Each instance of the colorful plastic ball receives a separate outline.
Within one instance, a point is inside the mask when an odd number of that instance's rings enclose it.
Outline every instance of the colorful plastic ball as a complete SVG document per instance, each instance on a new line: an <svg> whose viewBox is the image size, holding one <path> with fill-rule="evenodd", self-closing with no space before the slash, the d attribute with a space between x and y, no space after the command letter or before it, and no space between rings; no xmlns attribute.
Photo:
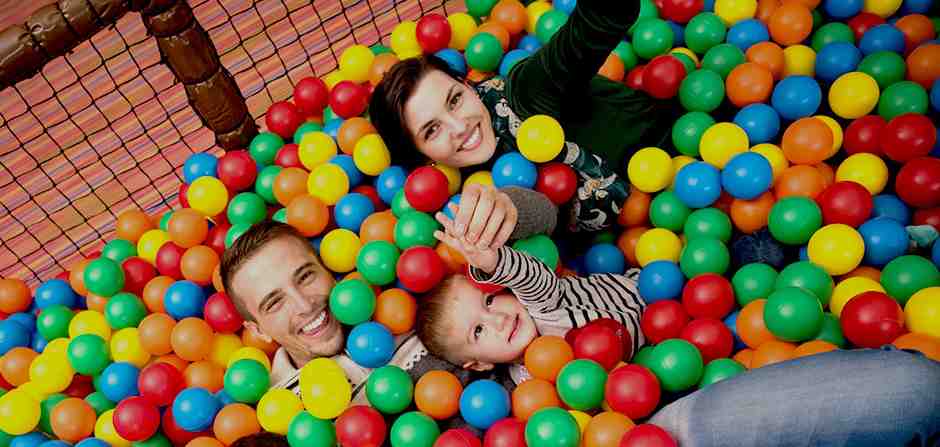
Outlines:
<svg viewBox="0 0 940 447"><path fill-rule="evenodd" d="M585 256L585 264L588 274L601 273L610 273L619 274L623 273L626 267L626 261L622 252L613 244L606 243L604 244L598 244L591 247Z"/></svg>
<svg viewBox="0 0 940 447"><path fill-rule="evenodd" d="M357 364L369 368L377 368L388 363L394 353L395 344L394 337L389 330L380 324L373 322L367 322L355 326L349 335L347 342L347 349L351 357Z"/></svg>
<svg viewBox="0 0 940 447"><path fill-rule="evenodd" d="M320 246L320 255L326 267L335 272L340 273L345 273L354 269L358 253L361 247L361 242L356 234L346 229L334 229L324 236Z"/></svg>
<svg viewBox="0 0 940 447"><path fill-rule="evenodd" d="M732 284L735 297L738 303L742 307L755 300L767 297L773 291L775 282L778 276L777 271L772 267L766 264L760 263L751 263L744 266L737 271L732 278Z"/></svg>
<svg viewBox="0 0 940 447"><path fill-rule="evenodd" d="M639 277L638 284L640 294L647 303L676 298L680 295L685 281L681 271L676 263L667 261L656 261L646 265L641 272Z"/></svg>
<svg viewBox="0 0 940 447"><path fill-rule="evenodd" d="M176 395L185 387L184 378L182 373L170 364L162 362L157 362L144 368L139 374L138 385L141 397L146 399L155 405L164 406L171 404Z"/></svg>
<svg viewBox="0 0 940 447"><path fill-rule="evenodd" d="M195 432L205 430L211 426L216 414L221 409L221 405L217 398L206 390L201 388L187 388L179 393L174 400L172 408L174 418L179 427L186 431Z"/></svg>
<svg viewBox="0 0 940 447"><path fill-rule="evenodd" d="M898 54L892 51L884 50L880 50L867 55L862 60L858 66L858 71L865 73L875 79L879 87L883 89L891 85L904 79L906 68L904 59Z"/></svg>
<svg viewBox="0 0 940 447"><path fill-rule="evenodd" d="M630 158L627 169L630 182L640 190L649 193L656 192L665 188L672 179L671 170L672 159L666 152L661 149L653 147L648 147L638 151Z"/></svg>
<svg viewBox="0 0 940 447"><path fill-rule="evenodd" d="M907 57L907 68L909 79L919 84L926 89L930 89L931 87L940 76L940 70L936 66L940 61L940 45L935 39L930 42L917 46ZM922 38L929 38L935 36L931 24L923 23ZM910 18L916 19L919 16L909 16L901 19L897 25L900 27L905 19ZM920 21L926 22L925 17L920 16ZM911 44L910 40L906 35L906 40Z"/></svg>
<svg viewBox="0 0 940 447"><path fill-rule="evenodd" d="M880 133L881 148L890 159L900 162L906 162L912 159L928 155L936 144L937 138L937 130L931 119L923 115L908 113L892 118Z"/></svg>
<svg viewBox="0 0 940 447"><path fill-rule="evenodd" d="M707 69L713 71L718 74L724 79L728 78L731 72L738 66L745 62L745 55L742 50L735 46L727 43L722 43L712 47L705 53L701 63L703 69ZM726 85L729 91L733 89L734 85Z"/></svg>
<svg viewBox="0 0 940 447"><path fill-rule="evenodd" d="M661 342L653 348L651 363L651 368L665 391L676 392L688 389L696 385L702 376L704 366L701 354L693 344L681 339L671 339Z"/></svg>
<svg viewBox="0 0 940 447"><path fill-rule="evenodd" d="M314 77L307 77L300 80L294 87L292 99L295 105L307 115L318 115L327 106L329 94L327 86L321 79Z"/></svg>
<svg viewBox="0 0 940 447"><path fill-rule="evenodd" d="M728 43L737 46L741 51L746 51L753 45L770 39L769 30L760 20L750 18L736 22L728 31L727 36ZM755 12L756 10L756 1L755 3Z"/></svg>
<svg viewBox="0 0 940 447"><path fill-rule="evenodd" d="M803 289L792 287L779 288L768 296L763 313L765 323L768 329L778 338L785 341L801 341L808 340L815 336L821 328L823 317L822 306L817 298Z"/></svg>
<svg viewBox="0 0 940 447"><path fill-rule="evenodd" d="M846 24L839 22L832 22L823 25L814 32L812 38L812 49L818 53L826 46L831 43L841 42L855 45L855 39L853 31Z"/></svg>
<svg viewBox="0 0 940 447"><path fill-rule="evenodd" d="M781 45L787 46L799 43L806 39L812 31L813 27L813 19L810 11L804 4L797 2L787 4L783 4L776 8L769 18L768 26L772 39Z"/></svg>
<svg viewBox="0 0 940 447"><path fill-rule="evenodd" d="M654 226L672 231L678 231L682 230L684 224L691 211L687 205L681 200L678 195L671 191L663 191L656 196L649 205L649 217L650 221Z"/></svg>
<svg viewBox="0 0 940 447"><path fill-rule="evenodd" d="M530 189L534 188L537 180L537 169L535 165L521 154L516 152L510 152L499 157L494 164L492 172L494 185L499 188L510 186L518 186ZM444 188L445 196L448 190Z"/></svg>
<svg viewBox="0 0 940 447"><path fill-rule="evenodd" d="M40 420L41 414L40 403L37 401L24 390L17 388L6 393L0 397L0 413L3 417L0 420L0 430L10 435L22 435L28 433L36 427Z"/></svg>
<svg viewBox="0 0 940 447"><path fill-rule="evenodd" d="M935 265L930 261L922 256L910 255L904 255L896 258L887 264L882 271L881 282L885 289L887 294L899 302L903 307L911 297L920 290L940 285L940 273Z"/></svg>
<svg viewBox="0 0 940 447"><path fill-rule="evenodd" d="M354 405L345 410L335 422L335 441L339 441L340 445L360 446L383 445L386 437L386 424L380 413L373 408L363 405ZM393 439L393 442L398 442L398 439Z"/></svg>
<svg viewBox="0 0 940 447"><path fill-rule="evenodd" d="M679 444L663 429L656 425L645 423L636 426L626 433L620 442L620 447L675 447Z"/></svg>
<svg viewBox="0 0 940 447"><path fill-rule="evenodd" d="M715 0L714 9L715 14L719 16L727 26L732 26L744 20L753 18L757 10L757 1L753 0L741 2L737 2L729 0Z"/></svg>
<svg viewBox="0 0 940 447"><path fill-rule="evenodd" d="M526 119L519 128L516 135L517 143L522 154L529 160L536 163L543 163L554 159L563 149L565 138L564 132L560 124L553 118L547 115L536 115Z"/></svg>
<svg viewBox="0 0 940 447"><path fill-rule="evenodd" d="M783 269L778 276L774 285L776 289L787 288L787 287L803 289L813 294L824 306L830 302L830 298L833 294L833 282L829 275L818 265L804 261L792 263Z"/></svg>
<svg viewBox="0 0 940 447"><path fill-rule="evenodd" d="M395 226L395 242L398 247L402 249L406 249L417 246L434 246L437 242L434 236L434 232L439 229L439 224L429 214L416 211L408 211L401 215Z"/></svg>
<svg viewBox="0 0 940 447"><path fill-rule="evenodd" d="M306 412L301 411L290 421L286 431L288 443L293 446L307 445L311 446L320 447L336 445L338 435L332 422L317 418ZM385 430L383 420L382 427L381 439L369 439L366 441L380 444L384 441ZM362 435L369 432L364 431L362 427L355 425L351 433ZM350 407L350 412L354 408L366 408L361 406ZM381 415L377 416L381 421Z"/></svg>
<svg viewBox="0 0 940 447"><path fill-rule="evenodd" d="M408 373L396 366L391 365L378 368L370 374L366 386L366 391L369 402L373 407L386 414L397 414L402 412L411 404L413 395L413 384Z"/></svg>
<svg viewBox="0 0 940 447"><path fill-rule="evenodd" d="M864 242L856 230L844 224L829 224L819 230L810 238L808 252L811 261L821 266L831 275L840 275L850 272L859 265L864 255Z"/></svg>
<svg viewBox="0 0 940 447"><path fill-rule="evenodd" d="M112 420L117 434L128 441L140 441L149 438L155 434L159 427L160 423L160 413L156 406L145 399L141 397L131 397L118 403L114 411Z"/></svg>
<svg viewBox="0 0 940 447"><path fill-rule="evenodd" d="M777 202L772 208L769 218L769 229L774 238L784 243L792 245L798 245L806 243L817 229L822 225L822 211L814 201L804 197L786 197Z"/></svg>
<svg viewBox="0 0 940 447"><path fill-rule="evenodd" d="M862 185L872 196L882 192L887 184L889 175L887 166L881 158L875 155L868 153L858 153L850 156L843 161L839 166L836 172L836 182L852 182Z"/></svg>
<svg viewBox="0 0 940 447"><path fill-rule="evenodd" d="M538 176L535 187L536 190L546 195L555 205L560 205L568 202L577 190L577 176L572 168L560 162L551 162L539 166L538 171ZM445 207L445 214L448 210Z"/></svg>
<svg viewBox="0 0 940 447"><path fill-rule="evenodd" d="M120 362L115 362L106 367L102 373L98 382L98 390L112 402L119 402L127 397L139 394L138 389L138 381L139 369L130 363Z"/></svg>
<svg viewBox="0 0 940 447"><path fill-rule="evenodd" d="M940 287L932 286L923 289L913 294L906 303L904 307L905 322L907 327L911 332L923 334L935 338L940 337L940 304Z"/></svg>
<svg viewBox="0 0 940 447"><path fill-rule="evenodd" d="M722 171L721 177L722 181L722 186L728 193L737 198L748 200L754 199L764 193L771 184L773 179L772 167L765 157L755 153L746 152L737 155L731 159Z"/></svg>
<svg viewBox="0 0 940 447"><path fill-rule="evenodd" d="M923 87L916 83L911 81L900 81L885 88L881 95L878 104L878 114L889 121L896 117L907 113L926 114L928 106L928 97L927 93Z"/></svg>
<svg viewBox="0 0 940 447"><path fill-rule="evenodd" d="M860 118L872 111L879 102L880 93L877 82L868 74L860 72L852 72L844 74L835 80L829 90L828 99L830 106L835 114L842 118L851 119Z"/></svg>
<svg viewBox="0 0 940 447"><path fill-rule="evenodd" d="M782 80L775 86L771 98L772 105L783 118L790 120L794 120L812 115L816 112L821 103L822 93L818 83L813 78L806 76L791 76Z"/></svg>
<svg viewBox="0 0 940 447"><path fill-rule="evenodd" d="M216 216L224 210L228 200L228 192L223 183L215 177L200 177L193 181L186 193L187 198L191 208L196 210L207 216ZM140 247L138 245L138 252L141 253Z"/></svg>
<svg viewBox="0 0 940 447"><path fill-rule="evenodd" d="M166 311L169 315L178 320L188 317L201 317L206 298L203 289L192 281L184 280L173 283L166 291L163 304Z"/></svg>
<svg viewBox="0 0 940 447"><path fill-rule="evenodd" d="M823 8L827 15L835 19L840 20L848 19L856 15L861 12L864 4L864 0L823 0Z"/></svg>
<svg viewBox="0 0 940 447"><path fill-rule="evenodd" d="M904 325L904 314L897 302L884 293L873 291L868 291L851 298L842 311L840 320L843 333L848 340L858 347L869 348L877 348L890 343L899 336L906 332Z"/></svg>
<svg viewBox="0 0 940 447"><path fill-rule="evenodd" d="M469 384L463 391L460 398L460 414L467 423L479 429L486 430L499 420L508 416L511 409L511 399L507 391L499 384L491 380L478 380Z"/></svg>
<svg viewBox="0 0 940 447"><path fill-rule="evenodd" d="M183 169L184 182L191 185L197 178L205 176L216 177L218 159L212 154L203 152L196 153L187 158L184 164Z"/></svg>
<svg viewBox="0 0 940 447"><path fill-rule="evenodd" d="M859 183L848 181L841 181L832 184L817 197L816 201L822 210L823 222L827 224L839 223L848 225L852 227L857 227L866 221L869 217L873 208L871 194Z"/></svg>
<svg viewBox="0 0 940 447"><path fill-rule="evenodd" d="M270 382L268 371L260 362L250 359L241 359L230 365L226 371L224 379L225 392L237 402L253 404L258 402L263 395L268 389Z"/></svg>
<svg viewBox="0 0 940 447"><path fill-rule="evenodd" d="M88 333L98 335L106 341L110 339L111 333L111 329L103 315L96 311L87 310L78 312L72 319L69 326L69 336L74 338L79 335Z"/></svg>
<svg viewBox="0 0 940 447"><path fill-rule="evenodd" d="M642 58L647 59L651 59L658 55L665 54L673 45L675 37L671 28L666 21L656 18L650 18L638 21L634 26L632 38L632 45L637 55Z"/></svg>
<svg viewBox="0 0 940 447"><path fill-rule="evenodd" d="M670 55L660 55L655 57L648 63L644 72L644 77L643 86L645 91L655 98L663 99L672 98L679 92L681 83L686 74L685 67L677 58Z"/></svg>
<svg viewBox="0 0 940 447"><path fill-rule="evenodd" d="M678 262L682 244L677 235L669 230L654 228L643 233L637 242L636 247L636 255L638 263L642 267L653 261L660 260L669 260L674 262Z"/></svg>
<svg viewBox="0 0 940 447"><path fill-rule="evenodd" d="M692 278L686 285L682 293L682 306L692 318L707 318L722 319L733 309L735 302L733 289L729 281L717 274L707 273Z"/></svg>
<svg viewBox="0 0 940 447"><path fill-rule="evenodd" d="M732 350L734 345L734 337L730 330L722 321L709 318L694 319L683 329L679 337L695 345L701 354L705 363L707 363L715 359L728 357L732 354Z"/></svg>
<svg viewBox="0 0 940 447"><path fill-rule="evenodd" d="M405 249L400 256L396 267L397 277L408 290L419 293L428 291L443 278L445 272L443 263L438 255L431 247L418 246Z"/></svg>
<svg viewBox="0 0 940 447"><path fill-rule="evenodd" d="M928 208L940 205L940 159L932 157L921 157L909 161L902 166L895 179L895 190L899 197L909 205L921 208Z"/></svg>
<svg viewBox="0 0 940 447"><path fill-rule="evenodd" d="M258 163L263 166L267 166L272 164L279 149L284 146L284 140L278 135L271 132L261 132L254 137L249 145L249 152L252 158Z"/></svg>
<svg viewBox="0 0 940 447"><path fill-rule="evenodd" d="M545 408L535 412L525 425L525 439L526 445L535 445L557 447L578 447L581 436L578 424L573 416L568 412L560 408L554 408Z"/></svg>
<svg viewBox="0 0 940 447"><path fill-rule="evenodd" d="M703 133L716 122L708 113L692 111L683 115L677 120L673 126L671 135L673 144L683 154L690 156L698 156L699 152L699 144ZM680 99L682 98L680 88Z"/></svg>
<svg viewBox="0 0 940 447"><path fill-rule="evenodd" d="M714 125L705 131L701 139L700 152L702 159L706 162L720 169L735 155L747 151L749 146L749 142L746 132L734 123L722 122Z"/></svg>
<svg viewBox="0 0 940 447"><path fill-rule="evenodd" d="M257 417L262 428L266 431L282 434L288 433L289 428L292 424L291 420L303 417L298 415L304 408L300 398L288 390L284 389L271 389L260 400L257 407ZM325 384L329 384L332 377L323 377L323 381L312 384L312 386L321 387ZM327 415L319 412L323 409L319 406L312 407L313 411L305 414L316 414ZM331 415L336 416L339 412ZM337 397L341 399L342 395Z"/></svg>
<svg viewBox="0 0 940 447"><path fill-rule="evenodd" d="M685 40L689 49L699 54L704 54L711 48L719 44L724 41L727 30L726 26L720 17L712 13L706 12L702 12L693 17L688 23L685 30Z"/></svg>
<svg viewBox="0 0 940 447"><path fill-rule="evenodd" d="M862 58L862 52L851 43L843 42L833 42L824 46L818 53L815 60L815 72L817 77L828 82L832 82L842 75L854 71L859 64Z"/></svg>
<svg viewBox="0 0 940 447"><path fill-rule="evenodd" d="M287 101L278 101L269 106L265 118L267 129L277 134L283 138L291 138L297 127L303 123L303 115L294 104Z"/></svg>
<svg viewBox="0 0 940 447"><path fill-rule="evenodd" d="M675 178L674 185L676 196L686 205L693 208L702 208L710 205L717 200L721 193L721 173L711 164L703 162L694 162L680 169Z"/></svg>
<svg viewBox="0 0 940 447"><path fill-rule="evenodd" d="M906 253L909 243L908 235L903 225L895 220L887 218L876 218L866 222L858 228L865 243L865 252L864 263L875 266L883 266L895 258Z"/></svg>
<svg viewBox="0 0 940 447"><path fill-rule="evenodd" d="M34 296L34 301L36 308L41 309L55 305L63 305L70 308L76 305L78 297L67 282L61 279L51 279L44 282L37 287Z"/></svg>
<svg viewBox="0 0 940 447"><path fill-rule="evenodd" d="M356 325L368 321L371 317L375 308L375 294L369 285L362 281L357 279L348 279L337 284L330 293L330 309L334 316L341 322L348 325Z"/></svg>
<svg viewBox="0 0 940 447"><path fill-rule="evenodd" d="M54 305L43 309L36 319L36 328L39 333L45 340L50 341L58 338L67 337L69 324L73 316L73 312L68 308L62 305Z"/></svg>
<svg viewBox="0 0 940 447"><path fill-rule="evenodd" d="M496 71L503 56L503 51L501 43L496 37L489 33L478 33L471 38L467 44L465 55L469 66L474 69L484 72L489 72Z"/></svg>
<svg viewBox="0 0 940 447"><path fill-rule="evenodd" d="M815 76L815 64L817 56L815 51L810 46L799 44L787 46L783 51L784 59L784 64L782 76L785 78L791 76L807 76L811 77Z"/></svg>
<svg viewBox="0 0 940 447"><path fill-rule="evenodd" d="M568 363L559 373L556 384L559 396L565 404L574 409L583 411L599 407L603 399L606 380L606 373L603 367L595 361L586 359L579 359Z"/></svg>
<svg viewBox="0 0 940 447"><path fill-rule="evenodd" d="M691 72L681 80L678 91L680 102L685 109L695 112L710 112L716 109L721 103L725 95L725 87L720 75L711 70L705 69L700 69ZM691 150L687 150L682 152L688 154Z"/></svg>
<svg viewBox="0 0 940 447"><path fill-rule="evenodd" d="M911 216L910 209L896 195L890 194L881 194L873 197L873 205L872 218L884 217L895 220L903 225L909 224L911 220Z"/></svg>
<svg viewBox="0 0 940 447"><path fill-rule="evenodd" d="M868 55L880 51L889 51L899 53L904 52L904 35L898 28L893 25L887 24L881 24L867 30L859 41L859 47L862 53Z"/></svg>
<svg viewBox="0 0 940 447"><path fill-rule="evenodd" d="M698 238L688 242L680 257L680 268L687 278L693 278L702 274L709 273L714 273L723 274L727 269L730 263L730 255L726 246L720 240L709 238Z"/></svg>
<svg viewBox="0 0 940 447"><path fill-rule="evenodd" d="M334 217L338 225L343 228L356 232L358 232L363 221L375 211L374 206L369 198L362 194L355 193L351 193L346 195L338 201L334 210Z"/></svg>
<svg viewBox="0 0 940 447"><path fill-rule="evenodd" d="M780 128L780 118L776 111L767 104L759 103L756 103L747 105L737 112L734 119L734 123L742 128L747 135L750 143L756 144L768 142L772 140L778 135Z"/></svg>
<svg viewBox="0 0 940 447"><path fill-rule="evenodd" d="M424 166L416 169L408 176L404 186L405 195L409 204L419 211L426 212L433 212L439 210L449 198L448 180L444 173L434 167L428 166Z"/></svg>

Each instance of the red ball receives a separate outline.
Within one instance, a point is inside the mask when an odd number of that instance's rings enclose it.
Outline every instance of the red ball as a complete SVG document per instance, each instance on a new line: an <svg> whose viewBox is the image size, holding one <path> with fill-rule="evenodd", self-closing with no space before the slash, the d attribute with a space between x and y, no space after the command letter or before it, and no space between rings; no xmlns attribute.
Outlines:
<svg viewBox="0 0 940 447"><path fill-rule="evenodd" d="M208 298L204 307L204 319L212 328L215 332L233 333L239 330L242 326L243 320L232 301L224 292L217 292Z"/></svg>
<svg viewBox="0 0 940 447"><path fill-rule="evenodd" d="M231 225L227 223L220 223L211 227L203 244L211 248L220 256L222 255L225 249L224 241L228 230L230 229Z"/></svg>
<svg viewBox="0 0 940 447"><path fill-rule="evenodd" d="M423 16L417 23L416 32L417 41L425 53L435 53L447 47L450 41L452 32L450 25L446 18L439 14L434 13Z"/></svg>
<svg viewBox="0 0 940 447"><path fill-rule="evenodd" d="M448 181L446 175L437 168L430 166L425 166L415 169L407 178L404 187L405 196L407 200L416 210L429 213L434 212L442 208L449 198Z"/></svg>
<svg viewBox="0 0 940 447"><path fill-rule="evenodd" d="M329 90L325 82L319 78L315 77L308 77L301 80L295 85L292 98L297 107L304 113L309 116L318 116L322 114L329 101Z"/></svg>
<svg viewBox="0 0 940 447"><path fill-rule="evenodd" d="M471 432L467 429L463 428L454 428L446 431L439 436L433 445L433 447L481 447L482 445L481 441Z"/></svg>
<svg viewBox="0 0 940 447"><path fill-rule="evenodd" d="M257 176L257 165L246 150L237 150L228 152L219 158L217 165L217 172L219 180L230 190L235 191L243 191L253 187Z"/></svg>
<svg viewBox="0 0 940 447"><path fill-rule="evenodd" d="M276 154L274 161L275 165L285 168L292 167L303 168L305 169L299 158L299 154L298 145L293 143L287 143L280 148Z"/></svg>
<svg viewBox="0 0 940 447"><path fill-rule="evenodd" d="M369 98L369 91L364 87L351 81L346 80L337 83L331 91L329 104L333 111L337 115L345 119L361 115L367 109Z"/></svg>
<svg viewBox="0 0 940 447"><path fill-rule="evenodd" d="M708 318L694 320L688 323L681 333L680 337L696 346L702 354L703 360L705 364L715 359L728 357L732 354L734 342L733 335L728 327L719 320Z"/></svg>
<svg viewBox="0 0 940 447"><path fill-rule="evenodd" d="M140 396L146 399L154 405L159 406L168 406L172 404L177 394L185 388L185 380L181 372L174 366L165 362L155 362L141 370L138 377L138 388Z"/></svg>
<svg viewBox="0 0 940 447"><path fill-rule="evenodd" d="M500 420L495 423L486 431L483 442L484 447L518 447L526 445L525 436L525 423L511 417Z"/></svg>
<svg viewBox="0 0 940 447"><path fill-rule="evenodd" d="M209 431L195 432L189 432L179 427L174 418L172 412L172 407L167 407L163 414L161 428L163 432L173 445L184 445L197 437L210 435Z"/></svg>
<svg viewBox="0 0 940 447"><path fill-rule="evenodd" d="M647 65L638 65L631 69L628 73L625 81L626 85L632 89L637 90L643 90L644 72Z"/></svg>
<svg viewBox="0 0 940 447"><path fill-rule="evenodd" d="M922 209L915 212L912 220L914 225L930 225L940 231L940 208L931 208L927 209Z"/></svg>
<svg viewBox="0 0 940 447"><path fill-rule="evenodd" d="M866 115L851 122L845 131L843 145L849 155L862 152L866 152L876 154L881 154L880 138L882 131L887 123L880 115Z"/></svg>
<svg viewBox="0 0 940 447"><path fill-rule="evenodd" d="M735 300L732 286L728 280L721 276L713 273L696 276L688 282L683 290L682 297L682 304L687 314L693 318L712 318L721 320L731 312L735 305Z"/></svg>
<svg viewBox="0 0 940 447"><path fill-rule="evenodd" d="M340 445L354 447L362 447L379 446L383 444L386 434L386 426L383 416L376 410L366 405L356 405L348 408L338 417L335 423L336 437Z"/></svg>
<svg viewBox="0 0 940 447"><path fill-rule="evenodd" d="M157 407L144 398L137 396L133 396L125 399L118 403L113 414L113 424L116 432L125 439L131 441L140 441L150 438L156 432L160 425L160 413Z"/></svg>
<svg viewBox="0 0 940 447"><path fill-rule="evenodd" d="M148 282L156 276L156 269L148 262L138 257L129 257L123 261L122 266L125 279L124 290L139 296L142 294L143 289Z"/></svg>
<svg viewBox="0 0 940 447"><path fill-rule="evenodd" d="M628 431L620 441L619 447L678 447L677 443L664 429L652 424L639 424Z"/></svg>
<svg viewBox="0 0 940 447"><path fill-rule="evenodd" d="M162 275L171 277L178 280L182 279L182 274L180 268L180 261L185 249L177 245L171 241L166 241L157 252L155 258L155 262L158 272Z"/></svg>
<svg viewBox="0 0 940 447"><path fill-rule="evenodd" d="M856 40L861 39L865 32L878 25L886 23L884 19L872 13L862 12L848 21L847 24L853 32Z"/></svg>
<svg viewBox="0 0 940 447"><path fill-rule="evenodd" d="M876 291L868 291L851 298L844 307L840 317L841 327L846 338L855 345L864 348L878 348L893 341L905 332L903 311L897 302L884 293Z"/></svg>
<svg viewBox="0 0 940 447"><path fill-rule="evenodd" d="M909 161L900 169L895 180L895 190L899 197L909 205L920 208L930 208L940 206L940 159L933 157L920 157Z"/></svg>
<svg viewBox="0 0 940 447"><path fill-rule="evenodd" d="M285 139L290 139L295 131L303 122L303 116L294 104L287 101L279 101L272 104L268 109L265 119L268 130L279 135Z"/></svg>
<svg viewBox="0 0 940 447"><path fill-rule="evenodd" d="M368 197L372 203L374 207L375 212L379 212L387 209L387 205L382 201L375 187L370 185L361 185L356 187L351 190L352 193L357 193L362 194Z"/></svg>
<svg viewBox="0 0 940 447"><path fill-rule="evenodd" d="M63 271L58 273L54 278L59 279L68 282L70 278L70 272L68 271Z"/></svg>
<svg viewBox="0 0 940 447"><path fill-rule="evenodd" d="M677 95L680 85L686 74L684 64L676 57L669 55L660 55L652 59L647 65L643 73L643 88L652 96L659 99L666 99L675 97Z"/></svg>
<svg viewBox="0 0 940 447"><path fill-rule="evenodd" d="M605 317L604 317L593 320L584 327L597 325L609 328L620 338L624 349L624 356L628 358L632 357L634 344L632 336L623 324L611 318Z"/></svg>
<svg viewBox="0 0 940 447"><path fill-rule="evenodd" d="M664 300L650 304L646 309L641 318L641 327L647 340L652 343L658 343L665 340L673 338L678 338L689 319L685 310L679 302L674 300Z"/></svg>
<svg viewBox="0 0 940 447"><path fill-rule="evenodd" d="M618 362L623 359L623 344L621 338L610 328L599 325L589 325L584 327L576 337L573 346L575 358L580 359L588 359L596 361L608 371L618 364Z"/></svg>
<svg viewBox="0 0 940 447"><path fill-rule="evenodd" d="M189 208L188 198L186 197L189 185L185 183L181 183L178 192L178 200L182 208Z"/></svg>
<svg viewBox="0 0 940 447"><path fill-rule="evenodd" d="M824 224L842 223L856 228L868 220L871 215L873 207L873 199L869 191L858 183L851 181L840 181L832 184L817 196L816 200L822 212Z"/></svg>
<svg viewBox="0 0 940 447"><path fill-rule="evenodd" d="M468 263L463 266L463 273L467 280L472 285L481 291L485 294L490 294L498 292L504 289L504 287L500 285L487 283L481 283L476 281L469 272L470 266Z"/></svg>
<svg viewBox="0 0 940 447"><path fill-rule="evenodd" d="M704 4L702 0L663 0L660 10L664 18L679 23L686 23L693 17L698 14L703 10Z"/></svg>
<svg viewBox="0 0 940 447"><path fill-rule="evenodd" d="M407 248L400 256L396 266L397 275L403 285L412 292L421 293L428 291L442 280L446 271L445 265L433 248L422 246Z"/></svg>
<svg viewBox="0 0 940 447"><path fill-rule="evenodd" d="M539 166L536 186L536 190L546 195L551 201L557 205L561 205L566 203L572 198L576 191L577 187L577 176L572 168L560 162L551 162Z"/></svg>
<svg viewBox="0 0 940 447"><path fill-rule="evenodd" d="M608 377L605 387L605 400L613 410L622 413L633 420L644 418L650 415L658 405L661 395L660 383L655 375L645 367L635 364L630 364L615 369Z"/></svg>
<svg viewBox="0 0 940 447"><path fill-rule="evenodd" d="M915 158L929 155L937 140L936 128L929 118L923 115L911 113L907 113L896 117L889 121L881 133L880 138L881 147L885 154L894 161L905 162Z"/></svg>
<svg viewBox="0 0 940 447"><path fill-rule="evenodd" d="M68 387L62 392L69 397L73 397L83 399L88 395L95 391L93 379L91 376L76 374ZM3 389L11 389L12 385L7 384Z"/></svg>

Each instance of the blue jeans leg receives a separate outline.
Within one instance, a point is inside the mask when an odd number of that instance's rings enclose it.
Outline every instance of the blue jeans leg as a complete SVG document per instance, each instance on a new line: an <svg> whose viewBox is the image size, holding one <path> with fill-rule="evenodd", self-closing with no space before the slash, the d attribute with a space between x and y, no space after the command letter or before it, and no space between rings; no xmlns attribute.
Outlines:
<svg viewBox="0 0 940 447"><path fill-rule="evenodd" d="M940 363L918 354L887 346L881 349L843 350L810 356L753 370L698 391L672 403L655 414L649 422L659 425L671 433L682 447L717 446L925 446L938 446L940 434Z"/></svg>

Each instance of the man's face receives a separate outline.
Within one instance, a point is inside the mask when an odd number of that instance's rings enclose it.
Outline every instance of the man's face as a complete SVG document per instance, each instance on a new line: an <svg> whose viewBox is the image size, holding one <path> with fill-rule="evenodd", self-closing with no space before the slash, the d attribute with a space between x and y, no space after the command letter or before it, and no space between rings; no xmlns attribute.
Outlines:
<svg viewBox="0 0 940 447"><path fill-rule="evenodd" d="M333 277L322 265L308 244L293 237L281 237L270 241L259 249L235 271L231 284L247 310L257 322L246 322L249 328L268 336L285 348L299 367L314 358L335 355L341 351L345 340L339 323L328 310L329 295L335 283Z"/></svg>

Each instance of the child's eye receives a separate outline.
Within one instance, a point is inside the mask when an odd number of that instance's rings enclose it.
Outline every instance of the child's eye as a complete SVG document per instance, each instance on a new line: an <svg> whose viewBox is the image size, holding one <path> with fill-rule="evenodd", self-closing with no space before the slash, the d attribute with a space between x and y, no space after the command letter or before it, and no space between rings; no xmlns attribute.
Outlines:
<svg viewBox="0 0 940 447"><path fill-rule="evenodd" d="M485 305L488 306L492 305L493 302L495 297L493 296L495 295L489 295L485 297Z"/></svg>
<svg viewBox="0 0 940 447"><path fill-rule="evenodd" d="M482 333L483 332L483 328L482 325L477 325L474 329L474 330L473 334L475 339L478 339Z"/></svg>

